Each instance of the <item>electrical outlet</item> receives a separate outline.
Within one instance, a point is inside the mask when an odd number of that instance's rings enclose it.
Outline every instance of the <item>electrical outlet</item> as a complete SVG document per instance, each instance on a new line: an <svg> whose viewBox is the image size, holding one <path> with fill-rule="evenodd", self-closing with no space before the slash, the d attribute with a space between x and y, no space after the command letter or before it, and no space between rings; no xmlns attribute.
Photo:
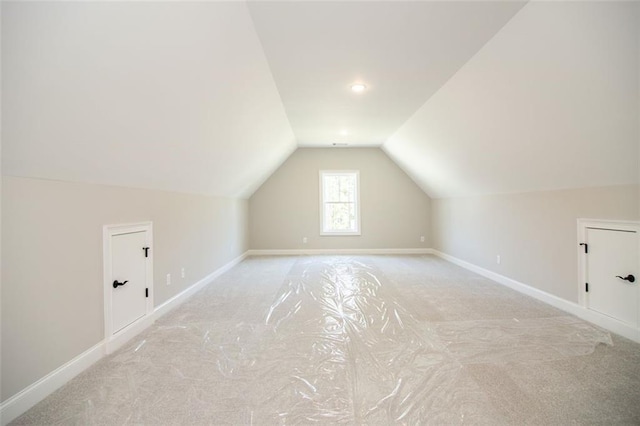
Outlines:
<svg viewBox="0 0 640 426"><path fill-rule="evenodd" d="M166 277L166 285L170 285L171 283L171 274L167 274Z"/></svg>
<svg viewBox="0 0 640 426"><path fill-rule="evenodd" d="M425 242L425 237L423 236L420 237L420 242Z"/></svg>
<svg viewBox="0 0 640 426"><path fill-rule="evenodd" d="M498 255L496 257L496 262L497 264L501 264L501 257L502 256Z"/></svg>
<svg viewBox="0 0 640 426"><path fill-rule="evenodd" d="M303 237L302 240L303 244L307 244L308 240L308 239L307 237Z"/></svg>
<svg viewBox="0 0 640 426"><path fill-rule="evenodd" d="M181 269L181 278L185 278L185 269L183 266Z"/></svg>

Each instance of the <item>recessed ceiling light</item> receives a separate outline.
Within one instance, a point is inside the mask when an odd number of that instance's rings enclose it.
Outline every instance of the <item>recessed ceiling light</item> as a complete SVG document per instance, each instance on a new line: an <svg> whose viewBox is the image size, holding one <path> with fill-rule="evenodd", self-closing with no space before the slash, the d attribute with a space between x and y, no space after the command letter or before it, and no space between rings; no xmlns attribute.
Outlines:
<svg viewBox="0 0 640 426"><path fill-rule="evenodd" d="M366 88L367 87L363 84L354 84L351 86L351 90L355 92L363 92Z"/></svg>
<svg viewBox="0 0 640 426"><path fill-rule="evenodd" d="M340 134L341 135L343 136L347 136L349 134L348 130L345 129L341 131Z"/></svg>

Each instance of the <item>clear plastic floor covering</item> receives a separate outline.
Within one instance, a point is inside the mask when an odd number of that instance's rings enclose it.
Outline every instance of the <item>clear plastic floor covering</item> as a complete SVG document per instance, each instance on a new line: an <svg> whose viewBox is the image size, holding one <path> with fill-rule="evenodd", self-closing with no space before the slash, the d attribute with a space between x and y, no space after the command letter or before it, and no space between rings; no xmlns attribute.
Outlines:
<svg viewBox="0 0 640 426"><path fill-rule="evenodd" d="M529 365L590 355L599 344L612 345L612 338L607 332L447 263L427 256L321 257L255 258L244 262L158 322L117 353L105 359L19 419L17 423L145 424L316 424L412 424L495 423L508 422L490 396L473 378L473 366L483 366L485 372L498 365Z"/></svg>

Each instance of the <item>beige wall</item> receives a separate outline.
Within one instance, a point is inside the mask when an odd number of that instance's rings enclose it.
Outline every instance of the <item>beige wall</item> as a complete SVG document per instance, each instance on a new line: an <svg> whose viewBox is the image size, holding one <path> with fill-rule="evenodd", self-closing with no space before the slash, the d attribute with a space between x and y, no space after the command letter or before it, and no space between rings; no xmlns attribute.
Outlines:
<svg viewBox="0 0 640 426"><path fill-rule="evenodd" d="M167 192L3 176L2 188L2 401L6 399L99 342L103 339L102 226L112 224L152 221L154 234L154 286L156 307L244 252L248 246L247 219L247 201ZM172 274L172 284L168 287L165 282L167 272ZM186 278L180 278L180 267L186 268Z"/></svg>
<svg viewBox="0 0 640 426"><path fill-rule="evenodd" d="M578 302L577 261L577 218L634 220L639 218L637 185L624 186L471 197L469 198L432 199L432 241L435 249L573 302ZM501 265L496 263L496 255L501 255Z"/></svg>
<svg viewBox="0 0 640 426"><path fill-rule="evenodd" d="M430 200L419 187L378 148L300 148L254 193L249 202L250 248L255 249L305 249L384 248L423 248L430 247L428 231ZM360 171L361 201L361 236L319 236L319 170L346 170L356 169ZM301 243L303 236L308 238L308 244ZM420 242L420 236L426 236L425 244Z"/></svg>

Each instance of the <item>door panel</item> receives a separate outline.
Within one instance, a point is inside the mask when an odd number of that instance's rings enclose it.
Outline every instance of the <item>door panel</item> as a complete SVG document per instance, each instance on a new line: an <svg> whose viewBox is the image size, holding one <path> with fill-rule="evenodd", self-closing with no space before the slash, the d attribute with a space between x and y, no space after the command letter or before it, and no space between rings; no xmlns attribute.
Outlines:
<svg viewBox="0 0 640 426"><path fill-rule="evenodd" d="M146 263L143 249L146 245L146 232L142 231L133 233L114 235L111 242L112 252L112 279L122 283L127 280L126 284L111 289L112 293L112 329L114 334L146 314L146 298L145 294L146 284Z"/></svg>
<svg viewBox="0 0 640 426"><path fill-rule="evenodd" d="M633 326L638 326L639 293L637 280L633 283L615 277L617 276L626 277L631 274L638 278L638 236L636 232L591 228L587 228L587 238L589 251L587 258L587 276L589 285L588 300L588 308L614 318Z"/></svg>

